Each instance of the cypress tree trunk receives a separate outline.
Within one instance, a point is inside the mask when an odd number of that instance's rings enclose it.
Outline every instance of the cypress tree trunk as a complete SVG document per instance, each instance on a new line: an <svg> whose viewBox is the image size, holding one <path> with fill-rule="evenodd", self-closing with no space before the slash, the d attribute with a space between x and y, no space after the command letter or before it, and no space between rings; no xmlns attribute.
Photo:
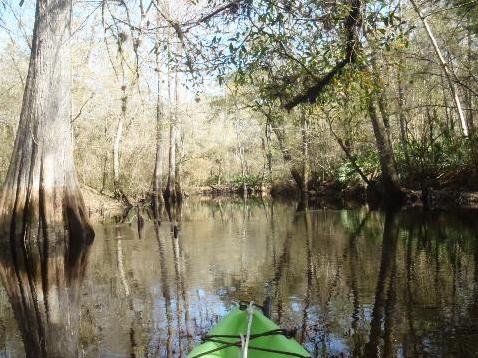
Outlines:
<svg viewBox="0 0 478 358"><path fill-rule="evenodd" d="M100 191L101 194L104 194L103 193L106 188L107 172L108 158L108 153L106 150L104 154L103 164L102 181L102 185ZM105 116L105 122L104 133L104 137L107 138L108 126L108 118L109 117Z"/></svg>
<svg viewBox="0 0 478 358"><path fill-rule="evenodd" d="M9 237L12 243L17 240L43 239L50 242L56 239L62 240L68 233L78 239L92 238L93 234L87 215L77 179L73 158L73 148L71 126L71 56L70 52L72 0L38 0L37 2L30 61L19 124L12 157L0 201L0 229L1 237Z"/></svg>
<svg viewBox="0 0 478 358"><path fill-rule="evenodd" d="M164 195L166 200L170 203L175 203L176 201L175 181L176 181L175 175L176 173L176 140L177 130L178 94L178 73L176 72L174 81L174 101L175 105L173 111L172 107L170 81L170 64L168 63L168 86L169 108L170 106L169 117L170 121L169 128L169 145L168 168L168 177L167 184ZM169 40L169 32L168 35L168 47L170 43Z"/></svg>
<svg viewBox="0 0 478 358"><path fill-rule="evenodd" d="M19 124L13 152L5 184L0 199L0 261L0 275L9 298L25 344L26 358L72 358L78 356L78 331L80 286L86 264L87 248L94 234L89 222L76 175L73 158L73 142L71 128L71 58L70 53L72 4L70 0L38 0L36 10L30 61Z"/></svg>
<svg viewBox="0 0 478 358"><path fill-rule="evenodd" d="M167 185L165 191L165 199L170 202L175 202L176 200L175 184L176 178L175 179L176 171L176 120L175 115L170 116L171 120L169 131L169 147L168 170L168 176Z"/></svg>
<svg viewBox="0 0 478 358"><path fill-rule="evenodd" d="M153 200L154 212L158 220L161 212L164 205L164 201L162 193L162 180L163 172L162 168L163 164L162 155L162 147L161 149L162 141L163 115L161 103L160 88L161 79L160 72L159 43L158 40L156 51L156 60L157 82L156 114L156 143L155 164L153 178Z"/></svg>
<svg viewBox="0 0 478 358"><path fill-rule="evenodd" d="M181 174L181 168L182 146L182 135L179 135L180 138L176 138L176 154L175 175L175 185L176 201L181 202L183 197L182 195Z"/></svg>
<svg viewBox="0 0 478 358"><path fill-rule="evenodd" d="M175 147L174 180L172 185L174 186L174 195L175 201L180 202L182 201L181 171L181 163L183 144L183 138L184 140L181 118L179 115L179 104L178 79L178 75L176 72L175 87L175 118L174 122L175 126L175 139L174 143Z"/></svg>
<svg viewBox="0 0 478 358"><path fill-rule="evenodd" d="M123 64L124 60L122 56L121 61L121 66L123 79L123 83L121 87L122 92L121 105L121 114L118 119L118 121L113 149L113 170L114 178L113 176L114 190L114 197L119 200L123 202L125 206L130 207L132 206L129 200L124 192L122 188L121 181L121 150L124 126L126 121L127 106L127 102L128 98L126 91L127 88ZM123 56L121 48L120 51L120 55Z"/></svg>
<svg viewBox="0 0 478 358"><path fill-rule="evenodd" d="M116 199L122 199L122 191L120 183L120 151L122 139L124 122L126 107L126 97L122 97L122 112L118 120L113 148L113 173L114 195Z"/></svg>

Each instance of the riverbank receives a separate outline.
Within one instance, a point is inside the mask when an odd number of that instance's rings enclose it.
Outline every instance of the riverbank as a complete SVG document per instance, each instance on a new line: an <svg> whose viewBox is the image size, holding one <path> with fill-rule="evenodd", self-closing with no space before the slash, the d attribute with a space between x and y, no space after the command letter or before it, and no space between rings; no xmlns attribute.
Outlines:
<svg viewBox="0 0 478 358"><path fill-rule="evenodd" d="M462 189L458 189L455 187L436 189L430 188L425 191L407 188L403 188L406 198L403 208L423 207L429 209L478 209L478 191ZM313 205L319 207L352 208L367 204L367 188L362 185L351 186L343 188L333 183L327 183L315 189L307 190L307 200ZM248 189L248 198L260 198L291 199L296 200L300 197L300 193L293 183L282 183L269 186L265 186L259 189ZM214 198L237 196L242 197L243 190L231 186L223 185L221 186L207 186L195 188L190 190L189 194L199 196Z"/></svg>
<svg viewBox="0 0 478 358"><path fill-rule="evenodd" d="M106 218L110 218L121 215L124 211L125 208L122 202L115 199L111 196L101 193L93 188L81 184L81 189L84 201L87 208L88 213L90 220L95 221L100 221Z"/></svg>
<svg viewBox="0 0 478 358"><path fill-rule="evenodd" d="M424 193L423 191L404 188L406 199L402 209L415 208L438 209L443 210L478 209L478 191L471 191L452 189L429 189ZM343 188L329 184L307 192L306 198L309 206L315 208L348 209L356 208L367 204L367 192L366 187L359 185ZM110 195L98 191L90 187L82 186L83 197L91 219L100 220L122 215L125 209L124 204ZM300 202L300 193L292 183L284 183L273 186L265 186L259 189L251 189L247 191L249 200L273 199L280 200L292 200ZM208 186L189 188L184 194L186 198L190 196L204 200L214 200L229 199L235 197L243 201L243 191L231 186L223 185L214 187ZM130 198L133 205L141 205L147 202L146 198Z"/></svg>

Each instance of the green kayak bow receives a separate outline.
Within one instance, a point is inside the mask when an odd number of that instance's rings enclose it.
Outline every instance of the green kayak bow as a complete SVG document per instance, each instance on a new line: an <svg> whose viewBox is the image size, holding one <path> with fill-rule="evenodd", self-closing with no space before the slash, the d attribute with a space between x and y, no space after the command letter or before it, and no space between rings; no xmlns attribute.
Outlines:
<svg viewBox="0 0 478 358"><path fill-rule="evenodd" d="M204 342L195 348L188 356L188 358L236 358L240 357L241 347L241 334L243 338L247 335L250 313L242 306L234 309L214 327L204 339ZM269 319L259 310L256 309L252 311L252 320L250 326L249 342L247 358L270 358L293 357L308 358L312 356L298 343L293 339L287 337L287 333Z"/></svg>

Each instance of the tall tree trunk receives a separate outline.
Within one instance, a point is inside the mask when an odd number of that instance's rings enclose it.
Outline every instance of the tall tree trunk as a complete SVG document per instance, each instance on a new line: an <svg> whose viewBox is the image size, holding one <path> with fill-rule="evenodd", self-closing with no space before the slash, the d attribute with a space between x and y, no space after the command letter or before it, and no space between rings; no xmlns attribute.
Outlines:
<svg viewBox="0 0 478 358"><path fill-rule="evenodd" d="M472 68L474 59L473 60L473 55L472 51L473 45L472 35L470 27L471 27L470 20L468 20L467 41L467 65L466 65L468 72L468 76L471 77L473 76L473 72ZM466 96L466 105L468 109L467 114L467 123L469 127L470 133L471 135L475 136L474 111L470 110L473 106L473 99L472 92L468 90Z"/></svg>
<svg viewBox="0 0 478 358"><path fill-rule="evenodd" d="M71 127L71 21L72 3L68 0L38 0L36 10L30 61L23 99L21 114L13 151L6 179L0 199L0 237L5 238L9 237L12 243L16 240L27 241L34 237L51 241L58 239L63 240L66 233L70 233L78 240L92 238L93 231L88 221L87 214L77 179L73 157L73 141Z"/></svg>
<svg viewBox="0 0 478 358"><path fill-rule="evenodd" d="M100 192L102 195L105 189L106 189L107 173L108 155L108 151L105 151L103 160L102 179L102 183L100 191ZM107 137L108 125L108 118L109 117L105 116L105 120L104 135L105 139Z"/></svg>
<svg viewBox="0 0 478 358"><path fill-rule="evenodd" d="M171 110L170 114L169 135L169 145L168 168L168 177L167 184L165 192L165 197L169 202L174 203L176 202L177 196L175 185L176 183L176 151L177 129L177 96L177 73L175 76L175 101L174 110Z"/></svg>
<svg viewBox="0 0 478 358"><path fill-rule="evenodd" d="M178 135L180 136L176 138L176 154L175 175L175 186L176 200L179 202L183 201L182 200L182 196L181 175L181 169L182 147L182 135Z"/></svg>
<svg viewBox="0 0 478 358"><path fill-rule="evenodd" d="M242 187L242 195L244 199L247 199L248 195L248 190L246 180L246 166L244 148L240 142L239 144L238 151L240 159L241 167Z"/></svg>
<svg viewBox="0 0 478 358"><path fill-rule="evenodd" d="M386 96L383 90L382 90L378 98L377 102L379 111L384 125L386 137L386 140L391 149L392 147L393 149L392 141L390 123L390 119L387 110L387 101ZM392 156L395 169L397 166L395 159L395 156Z"/></svg>
<svg viewBox="0 0 478 358"><path fill-rule="evenodd" d="M156 140L155 163L153 178L153 207L155 216L159 221L164 202L162 191L163 162L162 155L162 139L163 119L163 115L160 92L161 88L161 71L160 52L159 48L160 44L158 39L156 46L156 61L157 83L156 110Z"/></svg>
<svg viewBox="0 0 478 358"><path fill-rule="evenodd" d="M175 145L176 137L176 129L174 123L170 123L169 134L169 145L168 168L168 176L166 189L165 193L165 197L168 201L175 202L175 177L176 171L175 167L176 163L176 143Z"/></svg>
<svg viewBox="0 0 478 358"><path fill-rule="evenodd" d="M400 141L405 160L408 170L410 170L410 165L411 165L409 152L408 131L407 119L405 113L405 93L404 82L402 77L402 73L404 65L404 57L401 51L398 54L397 80L398 92L398 113L400 129ZM402 12L402 0L399 0L399 15L401 19L403 15ZM403 36L403 28L401 23L399 26L399 32L400 36Z"/></svg>
<svg viewBox="0 0 478 358"><path fill-rule="evenodd" d="M26 358L70 358L77 357L80 284L86 264L86 258L82 247L91 242L94 234L89 222L76 175L73 158L73 142L71 130L71 56L70 52L72 3L68 0L37 0L30 62L17 134L10 165L0 201L0 273L25 343Z"/></svg>
<svg viewBox="0 0 478 358"><path fill-rule="evenodd" d="M302 181L303 185L301 189L302 189L302 195L306 196L307 194L309 178L310 167L309 148L309 125L307 117L304 109L303 108L301 113L302 119L301 133L302 141L302 162L303 160L302 167Z"/></svg>
<svg viewBox="0 0 478 358"><path fill-rule="evenodd" d="M435 52L438 58L439 62L446 77L455 103L457 112L459 117L461 127L464 137L468 136L468 126L465 118L460 99L458 91L454 82L455 75L449 67L447 62L443 56L432 30L428 23L427 19L422 13L418 5L415 0L410 0L411 3L422 22L424 26L428 36L433 46Z"/></svg>
<svg viewBox="0 0 478 358"><path fill-rule="evenodd" d="M175 84L175 125L176 129L175 148L175 166L174 168L175 172L174 183L173 181L174 188L175 198L178 203L182 201L181 172L181 166L183 143L183 138L181 118L179 115L179 91L178 74L176 71Z"/></svg>
<svg viewBox="0 0 478 358"><path fill-rule="evenodd" d="M402 75L402 71L403 57L399 54L399 67L397 70L398 97L398 112L400 128L400 141L405 160L407 167L410 167L410 160L408 142L407 125L407 121L404 109L405 105L404 87L403 82Z"/></svg>
<svg viewBox="0 0 478 358"><path fill-rule="evenodd" d="M400 205L404 199L404 194L401 189L399 177L396 169L392 145L387 134L385 126L383 122L379 117L377 112L375 95L372 95L372 97L369 101L368 106L368 110L372 125L379 157L382 175L381 179L383 188L381 200L385 202L387 205L394 204Z"/></svg>
<svg viewBox="0 0 478 358"><path fill-rule="evenodd" d="M170 204L176 202L175 183L175 177L176 171L175 167L176 163L176 133L177 99L177 72L176 70L174 81L174 110L173 107L173 99L171 87L171 64L169 59L171 42L171 33L169 29L167 31L167 49L168 53L167 72L168 93L169 111L168 115L169 119L169 138L168 161L168 175L167 184L164 193L165 200L169 202ZM169 2L167 12L169 13Z"/></svg>
<svg viewBox="0 0 478 358"><path fill-rule="evenodd" d="M472 110L473 106L473 97L472 92L468 90L465 97L466 105L468 109L467 114L467 123L469 127L470 134L472 159L474 164L473 168L475 177L478 173L478 140L475 122L474 121L474 111ZM473 64L474 58L472 50L473 46L473 42L471 28L470 20L468 20L467 41L467 59L466 64L467 70L467 74L469 78L473 78Z"/></svg>
<svg viewBox="0 0 478 358"><path fill-rule="evenodd" d="M114 198L121 200L127 206L131 206L131 205L126 195L123 191L120 178L121 174L120 167L121 169L121 149L124 126L126 121L127 107L127 103L128 97L126 91L127 88L124 70L124 60L123 55L120 48L121 64L122 74L123 78L123 82L121 88L122 92L121 103L121 114L118 119L118 121L113 149L113 170L114 178L113 176L114 190Z"/></svg>
<svg viewBox="0 0 478 358"><path fill-rule="evenodd" d="M237 144L237 151L240 162L241 168L242 190L242 195L244 200L246 200L248 196L248 189L246 180L247 178L247 165L245 153L245 149L243 144L243 140L241 137L243 126L241 122L238 104L235 96L234 101L234 124L236 136Z"/></svg>
<svg viewBox="0 0 478 358"><path fill-rule="evenodd" d="M126 110L126 97L122 97L122 112L118 119L116 130L114 143L113 148L113 173L114 195L116 199L121 199L120 170L120 152L123 132L124 120L124 113Z"/></svg>
<svg viewBox="0 0 478 358"><path fill-rule="evenodd" d="M271 136L271 128L272 126L268 117L267 120L265 128L266 154L267 168L269 176L269 180L272 182L273 181L272 162L272 157Z"/></svg>

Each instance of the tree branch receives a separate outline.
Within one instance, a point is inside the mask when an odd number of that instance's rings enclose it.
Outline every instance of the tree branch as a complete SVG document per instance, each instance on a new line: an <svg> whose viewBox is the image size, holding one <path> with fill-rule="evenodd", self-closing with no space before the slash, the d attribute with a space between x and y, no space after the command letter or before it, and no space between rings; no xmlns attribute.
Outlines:
<svg viewBox="0 0 478 358"><path fill-rule="evenodd" d="M94 97L95 93L93 91L90 95L90 96L81 106L76 116L72 118L73 119L69 122L71 123L75 122L81 115L84 108L90 100Z"/></svg>
<svg viewBox="0 0 478 358"><path fill-rule="evenodd" d="M305 92L294 97L284 105L285 109L290 110L299 104L307 102L314 103L319 95L320 95L325 88L344 67L348 64L354 63L356 60L356 48L358 45L358 37L357 32L361 24L361 0L350 0L351 4L351 9L344 23L344 26L346 30L346 49L344 58L339 62L325 75L316 82L317 83L305 90Z"/></svg>

